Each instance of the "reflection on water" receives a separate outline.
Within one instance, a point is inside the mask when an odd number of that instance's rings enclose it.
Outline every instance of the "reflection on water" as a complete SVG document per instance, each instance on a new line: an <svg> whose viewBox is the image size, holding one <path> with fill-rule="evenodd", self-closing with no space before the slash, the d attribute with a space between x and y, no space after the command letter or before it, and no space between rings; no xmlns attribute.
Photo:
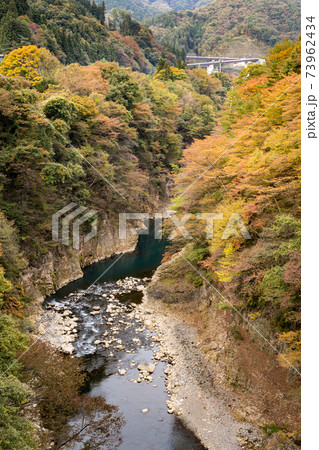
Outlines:
<svg viewBox="0 0 319 450"><path fill-rule="evenodd" d="M151 362L153 354L159 348L155 335L144 327L142 322L134 306L142 300L142 293L137 289L160 263L166 245L164 241L154 240L152 236L141 235L139 241L138 247L135 252L124 255L114 264L118 256L91 266L85 270L84 277L63 288L47 302L59 306L67 306L79 319L79 333L74 345L77 356L82 356L90 376L86 391L91 395L104 397L108 403L117 406L125 421L121 431L122 442L118 445L112 444L79 446L74 448L118 448L124 450L184 450L203 449L197 438L184 426L178 417L167 413L166 400L165 376L163 370L168 363L159 361L150 381L137 382L138 375L137 364L144 362ZM129 292L123 293L123 288L115 282L126 277L135 277L132 286L124 289ZM104 272L98 283L86 290ZM125 375L120 375L119 370L125 371ZM96 344L97 340L102 340L101 344ZM147 409L148 413L143 413L142 409ZM111 269L106 271L112 265Z"/></svg>

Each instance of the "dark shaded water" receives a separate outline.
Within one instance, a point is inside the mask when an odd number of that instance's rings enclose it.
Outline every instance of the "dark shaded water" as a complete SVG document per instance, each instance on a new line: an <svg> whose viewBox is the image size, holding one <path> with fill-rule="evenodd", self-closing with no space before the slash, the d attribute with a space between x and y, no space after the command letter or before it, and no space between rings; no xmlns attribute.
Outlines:
<svg viewBox="0 0 319 450"><path fill-rule="evenodd" d="M147 283L145 277L150 277L155 269L160 264L166 245L165 241L155 240L151 235L140 235L137 251L121 256L116 256L95 264L85 269L83 278L69 284L49 299L47 303L69 308L79 319L78 336L74 344L76 356L82 356L90 375L87 391L92 395L102 395L109 404L117 405L126 422L120 430L122 443L113 447L125 450L181 450L204 449L196 437L186 428L178 417L167 413L166 401L168 397L166 393L164 371L168 363L159 361L150 381L132 382L138 378L137 364L144 362L152 362L152 358L159 346L153 333L146 329L135 310L136 304L141 303L142 295L139 285ZM118 284L127 277L135 277L126 281L124 287ZM108 341L107 345L95 343L98 339ZM106 445L93 448L114 448ZM119 369L127 372L120 376ZM85 448L82 443L76 448ZM148 413L143 413L142 409L148 409ZM91 286L99 276L99 281ZM131 280L132 286L126 287ZM94 308L98 313L93 315Z"/></svg>

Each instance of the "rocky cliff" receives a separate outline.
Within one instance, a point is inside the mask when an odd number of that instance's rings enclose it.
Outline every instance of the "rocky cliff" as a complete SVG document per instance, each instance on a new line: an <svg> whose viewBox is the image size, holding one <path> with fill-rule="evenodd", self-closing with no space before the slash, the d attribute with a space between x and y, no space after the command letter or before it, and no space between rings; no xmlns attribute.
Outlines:
<svg viewBox="0 0 319 450"><path fill-rule="evenodd" d="M132 227L128 226L125 240L120 240L118 230L107 218L100 223L97 236L85 243L83 242L79 250L60 244L52 251L48 252L41 261L38 262L37 266L29 266L20 277L20 283L26 295L39 303L43 301L45 297L53 293L70 282L82 277L83 273L83 268L91 264L109 257L113 255L125 252L133 251L138 241L138 236Z"/></svg>

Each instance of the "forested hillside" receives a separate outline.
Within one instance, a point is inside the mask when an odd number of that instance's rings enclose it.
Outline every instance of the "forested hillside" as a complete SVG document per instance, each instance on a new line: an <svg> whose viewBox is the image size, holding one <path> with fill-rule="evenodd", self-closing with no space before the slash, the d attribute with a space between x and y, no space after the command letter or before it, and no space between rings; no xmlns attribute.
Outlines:
<svg viewBox="0 0 319 450"><path fill-rule="evenodd" d="M279 2L275 0L258 0L254 1L244 0L215 0L207 5L194 11L178 12L170 12L147 21L156 38L159 42L168 44L176 48L180 47L192 54L206 55L243 56L264 56L268 48L272 47L282 39L297 39L300 28L300 0L286 0Z"/></svg>
<svg viewBox="0 0 319 450"><path fill-rule="evenodd" d="M201 141L197 141L185 150L180 173L176 177L176 210L185 213L218 213L224 215L214 222L214 239L206 240L204 227L199 231L198 220L193 224L192 231L196 236L195 241L187 247L187 256L196 270L186 265L187 277L197 287L205 283L205 277L227 298L227 302L220 296L216 294L216 302L226 309L234 305L263 335L268 337L284 355L285 359L278 357L280 363L289 368L289 363L297 368L300 363L300 41L295 45L287 41L275 46L268 57L266 66L252 65L243 71L229 94L227 104L219 121L219 131ZM249 230L249 239L238 231L227 231L226 226L231 214L239 214ZM204 279L195 271L202 271Z"/></svg>
<svg viewBox="0 0 319 450"><path fill-rule="evenodd" d="M130 15L123 13L118 16L117 23L109 22L109 26L105 25L104 5L99 6L87 0L60 0L56 1L44 0L9 0L0 0L0 52L7 54L10 51L23 45L33 44L39 47L47 47L64 65L76 62L84 65L100 60L115 61L124 66L146 73L154 72L154 68L162 56L171 63L175 61L175 56L156 43L149 29L145 26L131 19Z"/></svg>
<svg viewBox="0 0 319 450"><path fill-rule="evenodd" d="M134 18L142 21L147 18L159 15L168 11L191 10L204 5L210 2L210 0L137 0L130 1L128 0L105 0L105 4L106 10L110 13L113 8L123 10L131 13ZM101 1L97 2L101 4Z"/></svg>
<svg viewBox="0 0 319 450"><path fill-rule="evenodd" d="M73 198L79 201L93 203L101 210L124 208L128 201L137 206L147 205L150 185L161 194L172 165L178 161L184 146L195 138L201 138L210 133L214 126L217 108L226 92L218 78L208 75L202 70L187 73L181 70L184 79L161 81L121 68L115 63L97 63L87 67L76 64L63 67L56 58L45 49L29 46L13 51L6 57L0 68L1 73L12 77L9 85L6 79L1 78L2 100L1 104L2 124L2 210L6 212L9 220L14 220L29 251L33 248L38 258L42 251L38 239L49 240L45 230L49 231L51 213ZM93 165L129 201L125 200L100 177L89 164ZM32 72L27 65L37 66ZM25 66L21 65L21 58L25 59ZM17 78L11 75L23 75Z"/></svg>
<svg viewBox="0 0 319 450"><path fill-rule="evenodd" d="M13 51L6 56L0 67L0 99L1 152L0 161L1 209L0 218L0 340L0 371L7 371L1 380L0 425L1 449L37 448L38 443L31 437L34 433L32 423L20 417L20 411L31 392L20 380L37 379L36 396L45 426L59 434L66 432L63 427L65 418L80 410L80 396L76 395L84 379L75 360L68 362L41 344L34 346L22 366L14 363L17 352L24 350L30 343L27 331L34 330L25 317L25 309L32 300L26 296L18 282L21 273L25 273L58 245L51 240L51 215L72 201L93 208L102 214L108 213L110 220L116 220L119 212L130 210L152 211L164 194L167 180L180 158L184 147L196 138L202 138L210 134L214 127L217 114L229 87L227 76L208 76L205 70L186 71L170 67L163 60L154 78L122 67L114 62L97 62L88 66L73 64L64 67L55 56L46 49L30 45ZM109 417L110 411L96 398L93 404L86 405L88 415L99 408ZM51 385L58 386L65 377L69 378L69 384L63 382L64 391L56 398ZM64 369L54 380L49 376L55 372L52 368L56 364L63 365Z"/></svg>
<svg viewBox="0 0 319 450"><path fill-rule="evenodd" d="M275 46L268 55L266 65L249 65L234 82L216 128L211 135L203 140L197 140L184 151L180 171L174 177L175 184L173 205L179 220L187 221L185 226L192 238L183 230L178 234L147 290L147 297L157 309L161 308L165 316L179 319L178 323L184 322L196 328L194 352L199 350L202 356L200 373L206 390L226 389L230 396L227 401L228 408L236 419L260 426L268 443L264 442L258 448L300 448L300 387L301 341L300 337L301 299L300 249L301 243L300 200L300 40L296 44L286 41ZM245 439L240 439L243 448L257 448ZM168 232L175 231L175 227L167 223Z"/></svg>

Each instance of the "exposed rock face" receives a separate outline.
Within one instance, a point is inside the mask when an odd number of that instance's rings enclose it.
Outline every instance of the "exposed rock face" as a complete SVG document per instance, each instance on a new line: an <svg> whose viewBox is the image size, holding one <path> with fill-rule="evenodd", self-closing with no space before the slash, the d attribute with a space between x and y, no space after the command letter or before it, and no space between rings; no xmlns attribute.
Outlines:
<svg viewBox="0 0 319 450"><path fill-rule="evenodd" d="M152 281L147 288L147 293L153 300L162 301L166 303L176 303L193 301L198 294L198 290L194 286L187 278L187 272L189 272L189 268L185 262L176 256L172 260L165 262L158 268L153 277Z"/></svg>
<svg viewBox="0 0 319 450"><path fill-rule="evenodd" d="M97 236L87 242L82 244L80 250L73 249L72 246L66 246L59 244L55 250L49 253L38 263L36 267L28 267L25 272L21 276L20 283L27 295L41 303L44 298L70 282L82 277L83 273L82 269L87 266L93 263L107 258L113 255L125 252L133 251L137 243L138 236L132 227L127 226L126 240L120 240L117 228L113 226L109 220L105 219L100 225Z"/></svg>

